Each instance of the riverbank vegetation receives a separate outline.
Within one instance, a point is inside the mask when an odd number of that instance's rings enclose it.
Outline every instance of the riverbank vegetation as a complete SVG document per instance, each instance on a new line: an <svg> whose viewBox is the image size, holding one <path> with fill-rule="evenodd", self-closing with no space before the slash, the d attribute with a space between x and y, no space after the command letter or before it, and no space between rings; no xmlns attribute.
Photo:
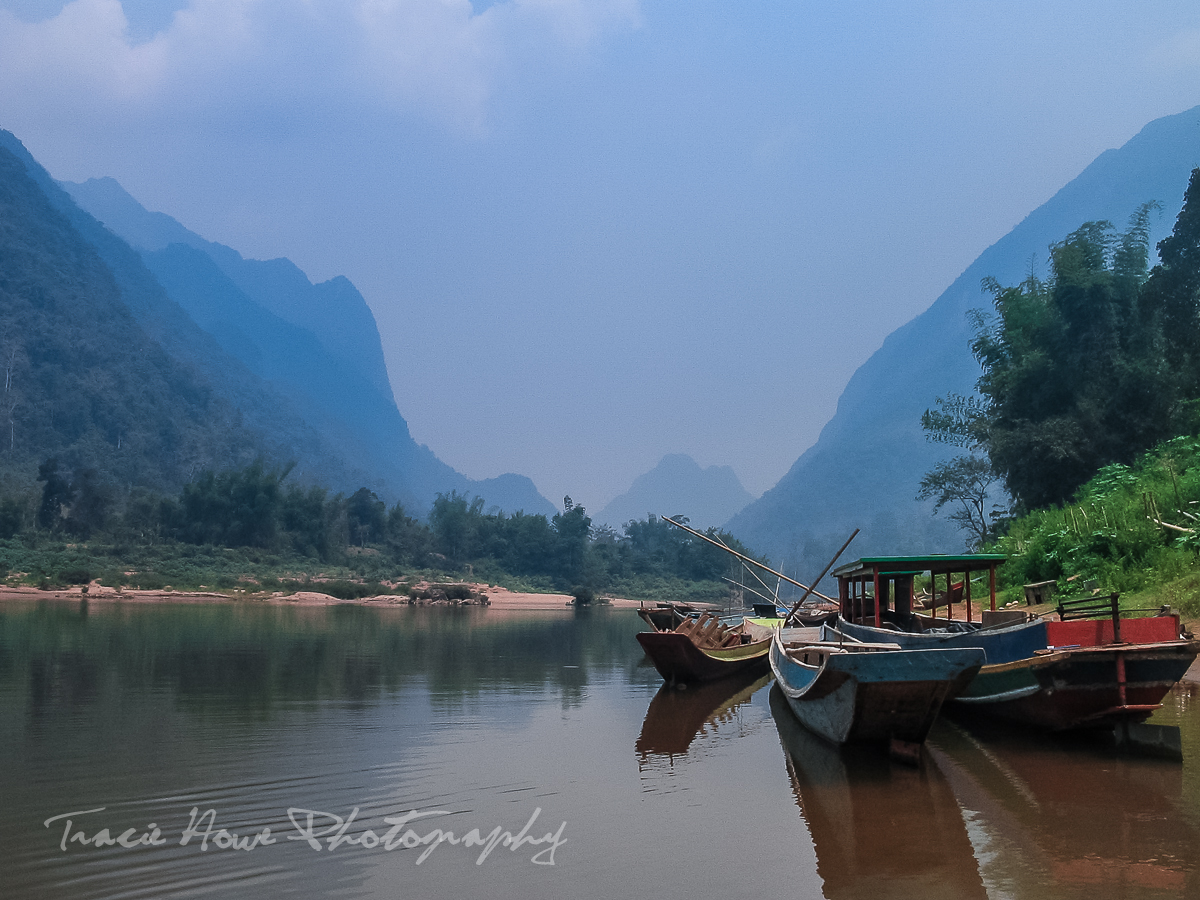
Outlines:
<svg viewBox="0 0 1200 900"><path fill-rule="evenodd" d="M39 466L39 488L0 496L0 573L11 582L51 587L94 582L113 587L240 592L318 590L343 599L409 591L421 580L480 581L520 590L569 592L584 600L610 594L636 599L725 600L736 572L727 553L660 520L630 521L621 531L593 526L584 508L565 497L564 511L552 517L484 510L483 500L454 493L439 495L425 518L410 515L401 503L389 507L365 486L348 497L317 487L289 483L289 468L272 469L259 460L241 469L201 472L176 495L134 490L122 497L91 470L71 472L51 458ZM709 535L744 554L750 552L732 536L710 529Z"/></svg>
<svg viewBox="0 0 1200 900"><path fill-rule="evenodd" d="M1200 618L1200 437L1178 437L1165 442L1128 465L1117 463L1105 467L1078 491L1075 502L1032 511L1011 521L1005 534L986 549L1007 554L1010 560L999 570L1008 600L1020 598L1023 584L1054 580L1060 593L1079 594L1094 590L1121 592L1123 608L1155 608L1167 603L1190 618Z"/></svg>
<svg viewBox="0 0 1200 900"><path fill-rule="evenodd" d="M1139 208L1122 234L1107 222L1088 222L1050 248L1050 274L1043 280L1032 274L1018 287L984 283L994 296L995 315L976 315L973 351L982 368L976 395L943 397L921 420L930 439L963 447L968 453L929 472L922 483L922 496L952 507L972 546L1010 556L1000 575L1009 599L1017 599L1023 584L1054 580L1064 592L1121 591L1123 605L1156 607L1167 602L1193 617L1200 616L1200 270L1200 169L1193 172L1173 233L1157 245L1160 263L1149 269L1149 220L1154 204ZM984 499L994 504L985 522Z"/></svg>

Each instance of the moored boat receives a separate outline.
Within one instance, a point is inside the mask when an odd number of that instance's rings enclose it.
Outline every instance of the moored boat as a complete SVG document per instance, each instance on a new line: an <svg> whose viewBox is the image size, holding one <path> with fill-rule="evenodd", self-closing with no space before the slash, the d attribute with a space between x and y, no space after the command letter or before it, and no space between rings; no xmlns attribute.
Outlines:
<svg viewBox="0 0 1200 900"><path fill-rule="evenodd" d="M960 705L1001 718L1055 731L1080 728L1123 727L1144 721L1161 706L1165 695L1183 676L1200 651L1200 642L1179 637L1174 617L1126 620L1124 628L1129 631L1135 623L1145 626L1139 630L1148 639L1115 643L1098 637L1095 628L1063 629L1059 626L1098 625L1094 622L1046 622L1051 645L1026 658L984 667L955 701Z"/></svg>
<svg viewBox="0 0 1200 900"><path fill-rule="evenodd" d="M637 610L639 617L657 631L672 631L687 618L692 615L704 612L713 613L719 613L721 609L720 605L709 603L689 603L673 601L667 601L648 606L643 603Z"/></svg>
<svg viewBox="0 0 1200 900"><path fill-rule="evenodd" d="M636 637L652 663L668 684L686 684L709 681L746 672L765 672L768 666L767 657L770 645L770 631L748 628L741 618L726 620L708 613L702 613L698 617L685 619L674 630L637 633Z"/></svg>
<svg viewBox="0 0 1200 900"><path fill-rule="evenodd" d="M983 649L988 659L975 677L950 698L955 704L985 714L1055 731L1097 727L1124 729L1147 719L1200 652L1200 643L1182 634L1178 616L1162 611L1152 616L1128 617L1121 614L1116 594L1060 601L1057 611L1060 621L1026 620L1023 610L995 613L995 569L1004 559L991 553L954 557L896 557L863 559L836 570L843 611L835 627L848 638L870 642L889 640L907 648L973 646ZM942 596L952 598L953 573L960 573L970 599L970 573L988 569L992 610L985 611L978 622L922 617L911 612L913 576L927 570L934 581L943 574L949 589Z"/></svg>
<svg viewBox="0 0 1200 900"><path fill-rule="evenodd" d="M977 648L905 650L893 643L859 643L840 641L827 629L781 629L773 634L769 656L775 678L797 719L809 730L835 744L869 742L919 746L923 742L952 686L976 673L985 660L984 652Z"/></svg>

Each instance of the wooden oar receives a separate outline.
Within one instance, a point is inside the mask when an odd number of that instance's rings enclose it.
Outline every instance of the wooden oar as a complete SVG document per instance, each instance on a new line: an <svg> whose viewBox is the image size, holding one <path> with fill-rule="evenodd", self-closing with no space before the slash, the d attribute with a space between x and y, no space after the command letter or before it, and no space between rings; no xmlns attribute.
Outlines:
<svg viewBox="0 0 1200 900"><path fill-rule="evenodd" d="M714 540L706 535L663 515L659 515L663 520L729 553L743 561L758 567L786 581L831 603L836 603L837 601L796 580L789 577L752 558L738 552L718 541ZM856 528L855 534L859 533Z"/></svg>
<svg viewBox="0 0 1200 900"><path fill-rule="evenodd" d="M860 531L857 527L852 534L833 557L815 581L814 584L818 583L826 574ZM785 618L781 627L787 627L788 623L796 613L808 597L814 590L810 587L798 602L794 605L792 609Z"/></svg>

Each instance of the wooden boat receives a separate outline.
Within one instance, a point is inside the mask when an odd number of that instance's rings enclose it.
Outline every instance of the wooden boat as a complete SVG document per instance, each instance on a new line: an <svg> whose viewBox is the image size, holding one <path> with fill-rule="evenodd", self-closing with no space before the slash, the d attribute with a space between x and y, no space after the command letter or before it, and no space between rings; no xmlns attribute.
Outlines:
<svg viewBox="0 0 1200 900"><path fill-rule="evenodd" d="M701 613L698 617L685 619L672 631L639 632L636 637L653 664L668 684L686 684L709 681L744 672L765 672L768 666L767 657L770 645L770 632L746 627L744 620L726 621L711 613Z"/></svg>
<svg viewBox="0 0 1200 900"><path fill-rule="evenodd" d="M1120 614L1116 594L1059 601L1059 621L1036 621L991 626L948 619L931 619L912 615L908 602L916 567L933 565L950 580L952 567L962 572L967 585L971 569L990 568L994 588L994 569L1004 558L988 554L958 557L921 557L864 559L835 571L844 603L837 629L848 637L868 642L891 641L907 648L977 646L984 650L988 660L975 677L951 698L955 704L986 714L1055 731L1098 727L1123 729L1127 736L1131 725L1145 721L1200 652L1200 643L1182 636L1179 617L1167 614L1131 619ZM869 581L875 588L869 595L863 588Z"/></svg>
<svg viewBox="0 0 1200 900"><path fill-rule="evenodd" d="M659 602L652 606L640 605L637 611L640 618L657 631L669 631L674 629L692 614L704 612L714 613L719 612L721 608L715 604L703 603Z"/></svg>
<svg viewBox="0 0 1200 900"><path fill-rule="evenodd" d="M985 666L955 702L986 714L1055 731L1083 728L1128 728L1131 723L1141 723L1160 707L1166 694L1183 676L1200 651L1200 642L1179 637L1175 616L1124 620L1120 628L1130 640L1117 643L1105 638L1104 622L1046 622L1049 646L1024 659Z"/></svg>
<svg viewBox="0 0 1200 900"><path fill-rule="evenodd" d="M871 742L891 743L893 752L904 745L921 745L954 683L974 675L986 659L979 648L904 650L894 643L855 643L839 641L827 628L817 629L782 629L774 633L768 658L777 682L800 724L832 743Z"/></svg>
<svg viewBox="0 0 1200 900"><path fill-rule="evenodd" d="M765 671L775 623L785 624L799 613L814 590L715 540L678 521L663 516L665 521L729 553L746 564L752 564L804 590L804 596L783 619L770 618L770 627L755 624L743 617L727 624L716 617L702 614L696 619L686 619L671 631L658 630L637 635L639 642L664 679L670 684L712 680L748 670ZM817 581L824 576L856 534L856 530L822 572ZM831 599L817 593L818 598L833 603Z"/></svg>
<svg viewBox="0 0 1200 900"><path fill-rule="evenodd" d="M977 647L985 651L987 666L1029 658L1048 646L1047 622L1038 619L997 626L984 627L977 623L934 621L915 615L902 624L887 616L884 629L839 619L828 624L834 629L852 640L871 642L889 641L907 649L969 647Z"/></svg>

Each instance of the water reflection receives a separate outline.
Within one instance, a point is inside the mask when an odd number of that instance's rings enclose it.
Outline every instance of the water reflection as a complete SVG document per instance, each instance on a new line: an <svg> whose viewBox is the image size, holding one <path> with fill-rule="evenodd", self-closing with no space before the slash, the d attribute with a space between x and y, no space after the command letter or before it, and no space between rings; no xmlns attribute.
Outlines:
<svg viewBox="0 0 1200 900"><path fill-rule="evenodd" d="M0 606L0 835L0 896L104 898L182 896L434 896L442 885L450 894L484 896L499 877L512 882L491 896L544 896L526 885L553 880L523 856L498 853L481 869L453 847L416 869L411 851L316 853L302 842L287 841L289 807L297 806L347 816L359 806L358 825L384 832L383 818L414 808L447 810L454 826L519 828L537 808L550 828L589 805L561 799L576 767L548 757L558 747L580 755L576 734L594 736L591 720L607 714L603 704L587 718L580 711L599 689L611 705L613 685L652 684L635 670L637 616L596 614L582 623L568 613L505 614L498 611L261 607L244 604L177 606L91 604L85 616L78 604L44 602ZM100 828L144 830L155 822L171 840L159 847L59 847L59 835L42 825L47 816L104 808L75 822L91 836ZM271 826L279 842L247 853L180 845L192 807L213 811L218 825L245 837Z"/></svg>
<svg viewBox="0 0 1200 900"><path fill-rule="evenodd" d="M785 753L794 799L807 826L817 854L817 868L827 900L877 900L884 897L900 900L963 900L987 897L958 803L939 769L927 759L919 769L896 764L874 748L836 748L805 730L796 720L779 688L771 687L770 706Z"/></svg>
<svg viewBox="0 0 1200 900"><path fill-rule="evenodd" d="M1118 755L1092 735L1053 736L976 721L943 723L928 746L970 818L988 884L1009 895L1060 898L1200 897L1200 886L1195 863L1200 834L1183 809L1184 767L1175 762ZM1195 732L1195 721L1183 723Z"/></svg>
<svg viewBox="0 0 1200 900"><path fill-rule="evenodd" d="M694 740L701 735L714 735L723 727L735 722L739 708L748 703L755 692L767 684L771 676L741 673L734 676L686 689L677 689L664 684L650 702L635 748L643 765L653 757L664 757L669 760L686 755Z"/></svg>
<svg viewBox="0 0 1200 900"><path fill-rule="evenodd" d="M450 703L488 689L539 690L550 685L560 690L564 705L577 705L591 671L626 665L632 617L593 615L582 628L568 616L505 615L479 610L377 610L355 606L324 608L253 607L242 604L156 607L110 605L83 612L77 604L45 602L23 608L10 604L0 618L0 678L26 682L29 715L36 719L59 707L94 703L103 678L111 689L153 686L171 690L182 705L267 715L279 701L338 699L357 704L417 680Z"/></svg>

